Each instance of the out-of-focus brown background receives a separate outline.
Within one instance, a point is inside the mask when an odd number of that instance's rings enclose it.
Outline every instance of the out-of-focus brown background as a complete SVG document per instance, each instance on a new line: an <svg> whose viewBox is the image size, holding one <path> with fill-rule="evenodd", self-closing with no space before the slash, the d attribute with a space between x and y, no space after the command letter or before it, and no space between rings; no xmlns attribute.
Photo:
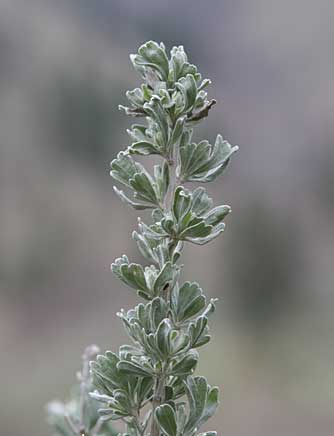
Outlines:
<svg viewBox="0 0 334 436"><path fill-rule="evenodd" d="M136 211L130 211L114 197L108 168L111 158L129 143L124 129L132 122L117 110L118 103L125 103L124 91L141 82L129 63L128 55L147 39L163 40L168 46L183 44L204 75L214 80L209 94L219 102L198 130L198 138L213 138L219 131L241 148L226 175L209 188L216 201L231 204L234 209L224 236L205 248L186 247L184 278L198 280L211 296L218 296L221 304L213 320L214 341L202 351L200 371L222 387L224 401L215 419L207 426L225 436L332 436L334 425L333 317L334 253L334 102L334 3L327 0L227 0L195 1L103 0L0 0L0 187L1 205L0 234L0 436L44 436L48 434L42 406L51 398L64 398L75 376L83 347L92 342L113 350L127 339L115 314L120 307L130 308L139 299L113 277L108 268L114 258L126 252L132 260L141 260L129 235L136 226Z"/></svg>

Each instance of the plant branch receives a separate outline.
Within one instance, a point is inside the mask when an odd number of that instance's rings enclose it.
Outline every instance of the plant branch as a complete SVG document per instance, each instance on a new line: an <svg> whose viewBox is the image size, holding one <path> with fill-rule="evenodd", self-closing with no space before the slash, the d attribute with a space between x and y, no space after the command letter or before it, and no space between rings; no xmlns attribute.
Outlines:
<svg viewBox="0 0 334 436"><path fill-rule="evenodd" d="M160 436L160 432L158 424L155 418L155 410L163 403L164 399L164 394L166 377L165 374L161 373L161 374L157 376L155 384L154 391L152 406L152 419L150 436Z"/></svg>
<svg viewBox="0 0 334 436"><path fill-rule="evenodd" d="M224 220L231 210L227 205L214 206L205 188L185 189L184 184L190 182L212 182L224 171L238 147L233 147L218 134L213 145L205 140L192 142L193 125L205 118L216 101L208 99L204 88L211 83L209 79L203 79L196 66L190 63L182 46L173 47L169 56L164 45L149 40L139 48L138 53L130 56L132 63L145 81L140 87L126 93L130 107L120 106L128 115L146 117L147 125L135 124L127 131L134 142L111 161L111 176L126 188L126 193L116 187L115 192L121 200L137 210L153 209L149 226L140 220L138 231L133 232L133 237L142 255L152 263L147 266L130 262L125 254L112 263L112 270L117 277L146 301L127 311L121 310L119 315L134 345L120 347L118 354L108 351L90 362L98 350L95 346L88 347L83 356L83 368L79 374L80 394L75 400L75 409L66 420L76 436L98 436L106 419L120 419L130 435L149 436L194 434L205 421L213 415L218 404L218 388L210 386L203 377L193 377L199 356L196 350L210 341L208 318L214 311L214 299L208 304L203 291L197 282L179 282L181 266L177 264L185 242L204 246L224 231ZM150 174L141 163L135 160L134 155L158 155L164 160L154 167L154 174ZM98 390L91 393L91 398L105 404L103 409L90 408L89 390L94 386ZM184 392L188 406L181 413L179 398ZM59 407L53 410L55 425L59 417ZM149 403L149 410L143 419L140 412Z"/></svg>
<svg viewBox="0 0 334 436"><path fill-rule="evenodd" d="M167 162L169 167L169 171L170 175L169 180L170 180L167 192L164 201L164 208L167 213L172 210L173 200L175 190L179 182L176 172L176 168L178 159L178 144L175 144L171 151L171 155ZM164 400L164 392L165 388L166 376L163 371L161 374L157 376L156 381L154 388L153 398L152 405L152 416L151 431L150 436L160 436L159 427L155 419L155 410L161 405ZM172 290L169 285L166 291L163 296L168 303ZM175 124L177 120L174 121L173 128Z"/></svg>

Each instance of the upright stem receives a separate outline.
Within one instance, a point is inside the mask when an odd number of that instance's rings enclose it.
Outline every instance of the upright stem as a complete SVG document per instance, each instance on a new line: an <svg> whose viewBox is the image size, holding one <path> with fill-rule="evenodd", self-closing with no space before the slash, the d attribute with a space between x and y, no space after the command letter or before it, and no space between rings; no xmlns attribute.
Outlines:
<svg viewBox="0 0 334 436"><path fill-rule="evenodd" d="M173 159L173 161L168 162L169 168L170 183L166 194L164 203L164 207L166 211L170 211L172 208L173 198L176 185L177 182L176 177L175 163Z"/></svg>
<svg viewBox="0 0 334 436"><path fill-rule="evenodd" d="M171 210L172 209L174 192L176 187L178 183L178 178L176 172L177 163L178 159L178 144L175 144L172 150L171 155L167 161L169 168L169 177L170 181L167 193L166 194L164 203L164 207L167 212Z"/></svg>
<svg viewBox="0 0 334 436"><path fill-rule="evenodd" d="M155 411L164 401L164 393L165 389L166 377L164 370L164 365L162 365L163 369L161 373L157 375L153 393L152 412L152 418L150 436L160 436L159 427L155 419ZM165 211L167 212L171 211L173 203L174 192L178 182L176 171L178 152L178 146L176 143L172 150L171 157L167 160L169 167L170 183L165 197L164 206ZM172 291L172 289L168 289L166 300L168 297Z"/></svg>

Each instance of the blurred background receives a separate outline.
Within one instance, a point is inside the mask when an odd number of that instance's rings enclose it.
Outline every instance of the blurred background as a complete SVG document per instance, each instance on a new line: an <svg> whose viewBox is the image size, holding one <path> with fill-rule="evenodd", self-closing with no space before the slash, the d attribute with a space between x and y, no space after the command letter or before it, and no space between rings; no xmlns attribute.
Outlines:
<svg viewBox="0 0 334 436"><path fill-rule="evenodd" d="M334 321L333 316L334 292L334 121L334 51L333 2L328 0L211 0L206 2L131 0L0 0L0 189L1 203L0 236L0 408L1 436L47 436L43 404L54 398L64 399L75 378L83 348L90 343L98 343L102 349L115 349L127 339L115 314L121 307L128 308L138 303L137 297L110 274L109 263L125 252L135 261L142 261L130 236L136 225L137 212L128 210L113 194L108 162L129 143L125 130L132 121L117 110L118 103L125 103L125 91L141 83L127 57L148 39L164 41L167 47L182 44L203 75L214 80L209 94L219 102L197 130L197 137L213 140L218 131L241 149L224 177L209 187L215 201L231 204L233 210L224 236L205 248L187 246L185 253L185 279L198 280L210 296L221 299L212 324L214 339L201 353L200 371L223 390L223 401L219 412L207 427L227 436L330 436L334 427Z"/></svg>

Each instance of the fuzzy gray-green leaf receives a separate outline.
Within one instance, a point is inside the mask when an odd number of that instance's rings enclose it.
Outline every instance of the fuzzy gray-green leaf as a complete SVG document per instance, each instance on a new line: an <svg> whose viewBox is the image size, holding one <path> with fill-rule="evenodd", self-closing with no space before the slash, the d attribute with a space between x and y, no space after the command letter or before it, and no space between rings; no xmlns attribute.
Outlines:
<svg viewBox="0 0 334 436"><path fill-rule="evenodd" d="M176 436L177 434L177 429L175 412L169 404L163 404L156 409L155 413L155 417L158 423L161 430L165 436Z"/></svg>

